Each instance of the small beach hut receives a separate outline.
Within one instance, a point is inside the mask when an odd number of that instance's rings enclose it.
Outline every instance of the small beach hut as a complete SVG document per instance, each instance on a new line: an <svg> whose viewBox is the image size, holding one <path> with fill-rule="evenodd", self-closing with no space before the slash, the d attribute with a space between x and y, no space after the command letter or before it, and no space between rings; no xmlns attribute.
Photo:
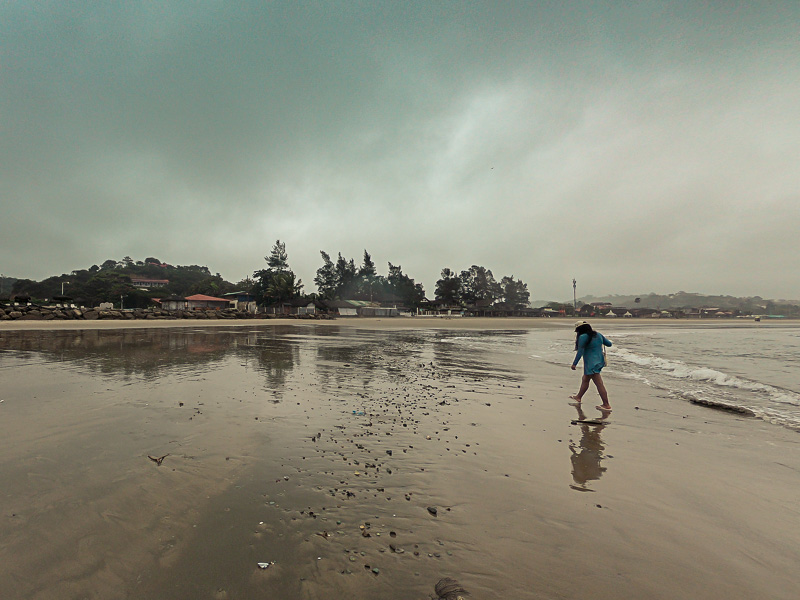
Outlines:
<svg viewBox="0 0 800 600"><path fill-rule="evenodd" d="M197 294L186 297L186 305L189 310L222 310L230 307L231 302L227 299L209 296L201 294Z"/></svg>
<svg viewBox="0 0 800 600"><path fill-rule="evenodd" d="M187 299L182 297L173 295L174 296L168 296L160 299L161 308L170 311L183 310L187 308Z"/></svg>

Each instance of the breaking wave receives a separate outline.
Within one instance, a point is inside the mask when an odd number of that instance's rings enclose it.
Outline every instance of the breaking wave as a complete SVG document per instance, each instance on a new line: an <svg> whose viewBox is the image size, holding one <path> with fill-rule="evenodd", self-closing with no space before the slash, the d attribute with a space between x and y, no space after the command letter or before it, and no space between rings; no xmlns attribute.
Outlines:
<svg viewBox="0 0 800 600"><path fill-rule="evenodd" d="M720 386L743 389L744 390L769 394L774 400L800 407L800 397L787 390L728 374L711 368L693 366L677 361L654 357L641 356L624 349L618 349L613 356L644 367L658 369L667 375L675 378L710 383Z"/></svg>
<svg viewBox="0 0 800 600"><path fill-rule="evenodd" d="M618 347L612 358L624 364L616 363L621 375L632 368L628 374L654 387L670 390L675 395L694 403L744 414L750 414L769 422L800 430L800 397L792 391L733 375L711 368L687 364L681 361L641 355ZM639 366L644 372L636 372Z"/></svg>

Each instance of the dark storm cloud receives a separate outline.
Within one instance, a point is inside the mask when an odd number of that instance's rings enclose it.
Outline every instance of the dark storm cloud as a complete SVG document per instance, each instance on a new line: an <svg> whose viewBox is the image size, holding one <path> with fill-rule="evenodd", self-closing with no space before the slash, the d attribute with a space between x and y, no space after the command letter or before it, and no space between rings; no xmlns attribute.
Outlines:
<svg viewBox="0 0 800 600"><path fill-rule="evenodd" d="M366 247L381 268L390 260L432 289L439 270L480 264L527 280L534 297L568 298L573 275L586 293L694 290L708 292L800 297L800 290L780 273L800 267L800 252L778 241L798 219L798 52L796 3L683 5L662 2L620 6L616 3L236 3L202 3L6 4L2 9L2 46L0 187L7 215L1 228L4 274L39 278L113 258L156 256L175 264L205 264L233 281L259 269L275 238L286 240L292 267L310 285L322 249L359 258Z"/></svg>

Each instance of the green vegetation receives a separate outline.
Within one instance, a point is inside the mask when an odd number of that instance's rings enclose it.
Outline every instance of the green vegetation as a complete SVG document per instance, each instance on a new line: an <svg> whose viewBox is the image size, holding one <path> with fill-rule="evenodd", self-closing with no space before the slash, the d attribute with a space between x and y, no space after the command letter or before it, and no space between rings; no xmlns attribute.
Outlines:
<svg viewBox="0 0 800 600"><path fill-rule="evenodd" d="M265 257L268 267L267 269L256 271L253 275L254 284L251 289L259 304L268 305L288 301L301 296L303 285L302 281L296 277L289 267L288 262L288 255L285 248L285 243L277 240L269 256Z"/></svg>
<svg viewBox="0 0 800 600"><path fill-rule="evenodd" d="M370 255L365 249L361 267L357 268L353 259L345 259L340 252L335 264L326 252L321 251L323 265L318 269L314 281L317 286L319 297L323 299L347 299L399 304L412 309L418 307L425 298L423 286L404 273L401 266L388 263L388 272L386 276L379 275Z"/></svg>
<svg viewBox="0 0 800 600"><path fill-rule="evenodd" d="M527 288L527 284L510 276L505 276L498 283L494 277L492 271L481 266L473 265L467 270L463 270L458 276L450 268L444 268L441 273L441 278L436 283L436 299L450 305L487 307L501 303L510 308L518 309L528 307L530 296Z"/></svg>
<svg viewBox="0 0 800 600"><path fill-rule="evenodd" d="M164 263L158 258L148 257L143 261L135 261L127 255L120 261L110 259L86 269L48 278L39 282L26 279L14 280L8 289L11 295L29 295L33 301L39 303L56 300L63 296L81 304L96 305L102 302L109 302L129 308L143 308L153 303L152 298L201 294L216 296L235 291L252 293L259 304L266 306L299 298L371 300L377 302L394 302L414 309L425 299L424 288L403 272L401 267L389 263L387 276L379 275L369 254L365 249L362 267L357 268L353 259L346 260L339 252L337 263L333 263L327 253L321 252L323 263L314 280L318 290L316 294L303 295L303 284L290 268L285 243L277 240L268 256L264 257L268 267L254 272L252 277L233 284L224 280L219 273L213 275L206 266L175 266ZM136 288L131 281L137 278L169 281L168 285L143 289Z"/></svg>
<svg viewBox="0 0 800 600"><path fill-rule="evenodd" d="M0 276L0 298L7 298L12 292L13 286L17 279L12 277L8 277L4 276Z"/></svg>
<svg viewBox="0 0 800 600"><path fill-rule="evenodd" d="M303 283L290 268L285 244L278 239L265 259L267 267L234 284L209 271L208 267L199 265L173 266L151 256L137 261L126 255L120 260L108 259L97 265L37 281L7 277L0 278L0 298L27 296L35 303L58 302L62 296L77 304L95 306L104 301L130 308L144 308L153 304L153 298L201 294L218 297L233 291L253 293L260 305L270 305L297 299L358 300L397 305L416 310L425 300L424 287L402 271L402 267L389 262L387 275L380 275L371 256L366 249L360 265L338 253L335 262L326 251L320 251L323 263L314 277L317 293L303 294ZM496 280L491 270L477 264L458 273L444 267L434 289L435 300L450 307L521 309L531 306L527 284L511 275ZM777 315L800 318L800 305L794 302L770 300L759 297L737 297L725 295L705 295L681 291L670 295L648 294L644 295L582 296L580 305L606 301L616 307L673 311L714 307L722 312L733 315ZM143 289L133 286L132 279L169 280L167 285ZM566 315L574 312L570 303L549 303L546 307Z"/></svg>
<svg viewBox="0 0 800 600"><path fill-rule="evenodd" d="M225 281L219 274L212 275L206 266L172 266L152 257L136 262L127 256L120 261L109 259L98 265L45 279L39 282L26 279L17 279L9 292L15 295L27 295L37 302L57 299L63 295L78 303L89 305L95 305L101 302L109 302L129 308L142 308L152 305L152 297L185 296L199 293L215 296L234 290L237 286ZM162 280L170 280L168 285L147 290L136 288L131 282L135 278Z"/></svg>

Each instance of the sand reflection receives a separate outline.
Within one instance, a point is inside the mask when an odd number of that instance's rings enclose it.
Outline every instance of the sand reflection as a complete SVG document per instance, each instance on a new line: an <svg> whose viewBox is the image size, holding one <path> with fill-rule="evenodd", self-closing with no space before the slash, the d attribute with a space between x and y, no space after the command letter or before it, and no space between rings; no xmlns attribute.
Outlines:
<svg viewBox="0 0 800 600"><path fill-rule="evenodd" d="M582 407L579 403L573 404L577 411L577 421L576 425L580 427L581 437L578 443L570 443L572 471L571 472L574 482L570 487L579 491L592 491L587 484L591 481L598 480L606 470L601 461L605 458L604 451L605 447L602 440L601 433L606 426L604 422L607 418L607 413L598 419L587 419ZM588 420L593 421L589 423L583 422Z"/></svg>
<svg viewBox="0 0 800 600"><path fill-rule="evenodd" d="M0 372L9 373L0 432L0 477L8 491L0 503L0 539L0 587L18 598L105 597L195 598L273 594L277 597L310 597L323 593L339 597L373 597L382 585L384 598L424 597L449 562L480 544L470 523L478 523L484 506L509 502L505 485L518 480L526 466L505 464L519 449L499 443L493 425L502 426L508 410L527 412L529 405L520 402L523 377L496 354L519 340L519 335L404 331L392 333L310 326L243 329L204 328L3 332L0 336ZM494 556L514 555L507 537ZM276 566L264 573L255 566L266 559ZM370 523L371 538L360 535L363 523ZM482 571L474 565L460 569L464 575ZM429 506L439 506L439 516L432 517ZM167 457L157 465L147 456ZM355 579L361 571L371 579Z"/></svg>

